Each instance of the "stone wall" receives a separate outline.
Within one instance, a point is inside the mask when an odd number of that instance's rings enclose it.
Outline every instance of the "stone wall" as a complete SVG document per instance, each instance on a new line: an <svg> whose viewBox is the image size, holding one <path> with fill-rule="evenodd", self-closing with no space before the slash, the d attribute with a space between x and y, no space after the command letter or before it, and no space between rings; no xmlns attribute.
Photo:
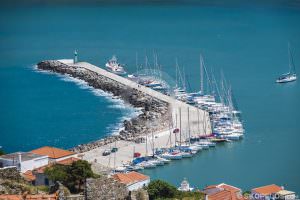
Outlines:
<svg viewBox="0 0 300 200"><path fill-rule="evenodd" d="M23 179L20 174L16 167L7 167L5 168L0 168L0 179L7 179L17 181L23 181Z"/></svg>
<svg viewBox="0 0 300 200"><path fill-rule="evenodd" d="M142 189L140 189L136 191L131 191L130 194L130 200L149 200L149 196L146 190Z"/></svg>
<svg viewBox="0 0 300 200"><path fill-rule="evenodd" d="M86 200L121 200L128 199L129 197L129 192L124 184L122 184L116 181L112 178L108 178L104 176L101 177L97 179L87 179L86 186L85 190Z"/></svg>

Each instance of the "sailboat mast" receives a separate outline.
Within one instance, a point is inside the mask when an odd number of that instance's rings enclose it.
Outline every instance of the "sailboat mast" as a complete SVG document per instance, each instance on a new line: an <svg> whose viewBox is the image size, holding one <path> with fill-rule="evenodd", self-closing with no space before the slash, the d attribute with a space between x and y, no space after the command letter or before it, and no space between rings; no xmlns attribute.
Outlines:
<svg viewBox="0 0 300 200"><path fill-rule="evenodd" d="M182 135L182 128L181 124L182 126L181 119L181 106L179 109L179 113L180 117L179 115L180 125L180 140L179 143L181 147Z"/></svg>
<svg viewBox="0 0 300 200"><path fill-rule="evenodd" d="M170 149L172 146L172 131L173 123L172 114L170 114L169 119L170 117L169 122L169 130L170 136L169 134L170 144ZM175 142L176 144L176 139Z"/></svg>
<svg viewBox="0 0 300 200"><path fill-rule="evenodd" d="M191 136L190 127L190 117L189 106L187 112L188 110L188 135L189 147L190 145Z"/></svg>
<svg viewBox="0 0 300 200"><path fill-rule="evenodd" d="M146 155L144 156L148 156L148 137L146 132Z"/></svg>
<svg viewBox="0 0 300 200"><path fill-rule="evenodd" d="M175 86L177 89L178 85L178 61L176 57L175 61L176 69L176 86ZM177 125L177 124L176 123L176 125Z"/></svg>
<svg viewBox="0 0 300 200"><path fill-rule="evenodd" d="M206 134L206 112L204 112L203 115L203 121L202 125L203 123L203 128L204 136L208 136Z"/></svg>
<svg viewBox="0 0 300 200"><path fill-rule="evenodd" d="M153 155L154 157L155 153L154 148L155 148L154 141L154 137L153 130L151 128L152 140L152 149Z"/></svg>
<svg viewBox="0 0 300 200"><path fill-rule="evenodd" d="M175 115L175 124L176 130L178 128L177 121L177 112ZM175 145L176 147L176 142L178 142L177 139L177 133L175 133Z"/></svg>
<svg viewBox="0 0 300 200"><path fill-rule="evenodd" d="M288 47L289 59L289 66L290 70L289 73L292 74L296 74L296 69L295 68L293 56L292 51L290 45L290 43L288 43Z"/></svg>
<svg viewBox="0 0 300 200"><path fill-rule="evenodd" d="M197 107L197 125L198 133L200 136L200 123L199 114L199 110Z"/></svg>
<svg viewBox="0 0 300 200"><path fill-rule="evenodd" d="M138 74L139 69L138 64L138 53L136 51L136 73Z"/></svg>
<svg viewBox="0 0 300 200"><path fill-rule="evenodd" d="M204 90L203 75L203 58L201 54L200 55L200 82L201 80L200 85L200 93L203 94L204 94Z"/></svg>

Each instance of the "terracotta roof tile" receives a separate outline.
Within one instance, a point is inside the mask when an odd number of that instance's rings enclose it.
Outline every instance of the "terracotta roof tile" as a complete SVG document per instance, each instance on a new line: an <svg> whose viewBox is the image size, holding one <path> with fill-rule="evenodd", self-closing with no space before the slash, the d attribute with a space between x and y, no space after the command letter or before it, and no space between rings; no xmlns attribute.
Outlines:
<svg viewBox="0 0 300 200"><path fill-rule="evenodd" d="M268 195L279 192L279 191L283 189L281 187L274 184L270 185L269 185L256 188L252 189L252 191L255 191L253 192L258 193L262 195Z"/></svg>
<svg viewBox="0 0 300 200"><path fill-rule="evenodd" d="M1 195L0 196L0 200L23 200L22 196L20 195L9 195L3 194Z"/></svg>
<svg viewBox="0 0 300 200"><path fill-rule="evenodd" d="M218 187L221 188L222 188L228 191L236 193L236 192L240 192L242 190L238 188L224 183L221 184L219 184Z"/></svg>
<svg viewBox="0 0 300 200"><path fill-rule="evenodd" d="M26 196L25 200L57 200L57 195L55 194L51 194L53 195L26 195Z"/></svg>
<svg viewBox="0 0 300 200"><path fill-rule="evenodd" d="M238 188L224 183L221 183L223 184L207 186L204 190L204 193L206 193L208 197L209 200L244 200L244 198L241 194L241 189Z"/></svg>
<svg viewBox="0 0 300 200"><path fill-rule="evenodd" d="M24 180L30 181L34 181L36 178L34 174L33 174L31 170L29 170L22 174L22 176L26 179Z"/></svg>
<svg viewBox="0 0 300 200"><path fill-rule="evenodd" d="M222 190L224 191L221 191L211 195L208 195L208 200L232 200L232 196L230 191Z"/></svg>
<svg viewBox="0 0 300 200"><path fill-rule="evenodd" d="M65 165L71 165L72 163L77 161L81 159L77 158L71 157L72 158L68 158L57 162L58 164Z"/></svg>
<svg viewBox="0 0 300 200"><path fill-rule="evenodd" d="M113 175L113 178L118 181L127 185L132 184L136 182L143 181L149 179L149 176L147 176L143 174L136 172L131 172L127 173L118 173Z"/></svg>
<svg viewBox="0 0 300 200"><path fill-rule="evenodd" d="M46 147L42 147L38 149L32 150L31 152L35 154L42 155L47 155L49 158L56 159L72 155L74 155L74 152L69 151L53 147L45 146Z"/></svg>

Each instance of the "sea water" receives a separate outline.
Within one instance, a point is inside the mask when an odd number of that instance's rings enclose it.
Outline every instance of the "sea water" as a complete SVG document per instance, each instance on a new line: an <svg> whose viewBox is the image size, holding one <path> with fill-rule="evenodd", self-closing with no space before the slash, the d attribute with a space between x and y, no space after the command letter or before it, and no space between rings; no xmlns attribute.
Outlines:
<svg viewBox="0 0 300 200"><path fill-rule="evenodd" d="M164 179L178 185L185 176L193 187L202 188L206 185L224 182L246 189L273 183L283 186L300 193L300 146L300 90L299 81L283 85L275 84L275 78L288 70L288 57L287 44L290 40L297 69L300 65L300 8L290 0L288 6L276 1L248 5L231 3L227 4L168 4L98 4L82 5L79 0L73 5L50 3L38 4L26 3L15 5L2 5L0 10L0 144L6 152L25 151L47 145L67 148L101 138L116 131L124 119L135 113L134 109L120 101L112 101L108 94L92 89L82 82L63 76L38 72L35 68L36 63L45 59L73 58L73 50L78 49L79 59L101 66L115 53L121 62L126 64L125 68L130 72L136 71L136 51L139 55L138 63L143 65L145 54L152 63L153 52L159 55L162 70L174 78L176 57L181 68L185 71L189 91L198 91L200 86L199 53L203 54L206 65L219 80L221 70L231 85L239 108L242 112L246 133L242 141L220 145L216 148L203 152L191 159L173 162L169 166L143 171L154 179Z"/></svg>

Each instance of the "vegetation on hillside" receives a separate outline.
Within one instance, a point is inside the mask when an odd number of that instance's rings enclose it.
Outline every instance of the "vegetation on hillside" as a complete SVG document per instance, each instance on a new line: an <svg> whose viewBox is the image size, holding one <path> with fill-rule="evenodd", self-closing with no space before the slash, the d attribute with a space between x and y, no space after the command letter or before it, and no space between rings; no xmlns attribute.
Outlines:
<svg viewBox="0 0 300 200"><path fill-rule="evenodd" d="M160 180L153 180L155 181L151 181L149 185L146 188L148 192L150 200L167 199L173 199L192 200L200 200L204 199L204 195L200 192L196 191L197 192L186 192L178 191L176 187L164 181Z"/></svg>
<svg viewBox="0 0 300 200"><path fill-rule="evenodd" d="M83 190L83 186L87 178L95 178L99 175L94 174L91 168L91 164L84 160L79 160L77 161L72 163L72 165L61 165L57 164L47 168L45 172L49 179L55 182L58 181L60 182L68 188L72 193L76 193L84 191Z"/></svg>

